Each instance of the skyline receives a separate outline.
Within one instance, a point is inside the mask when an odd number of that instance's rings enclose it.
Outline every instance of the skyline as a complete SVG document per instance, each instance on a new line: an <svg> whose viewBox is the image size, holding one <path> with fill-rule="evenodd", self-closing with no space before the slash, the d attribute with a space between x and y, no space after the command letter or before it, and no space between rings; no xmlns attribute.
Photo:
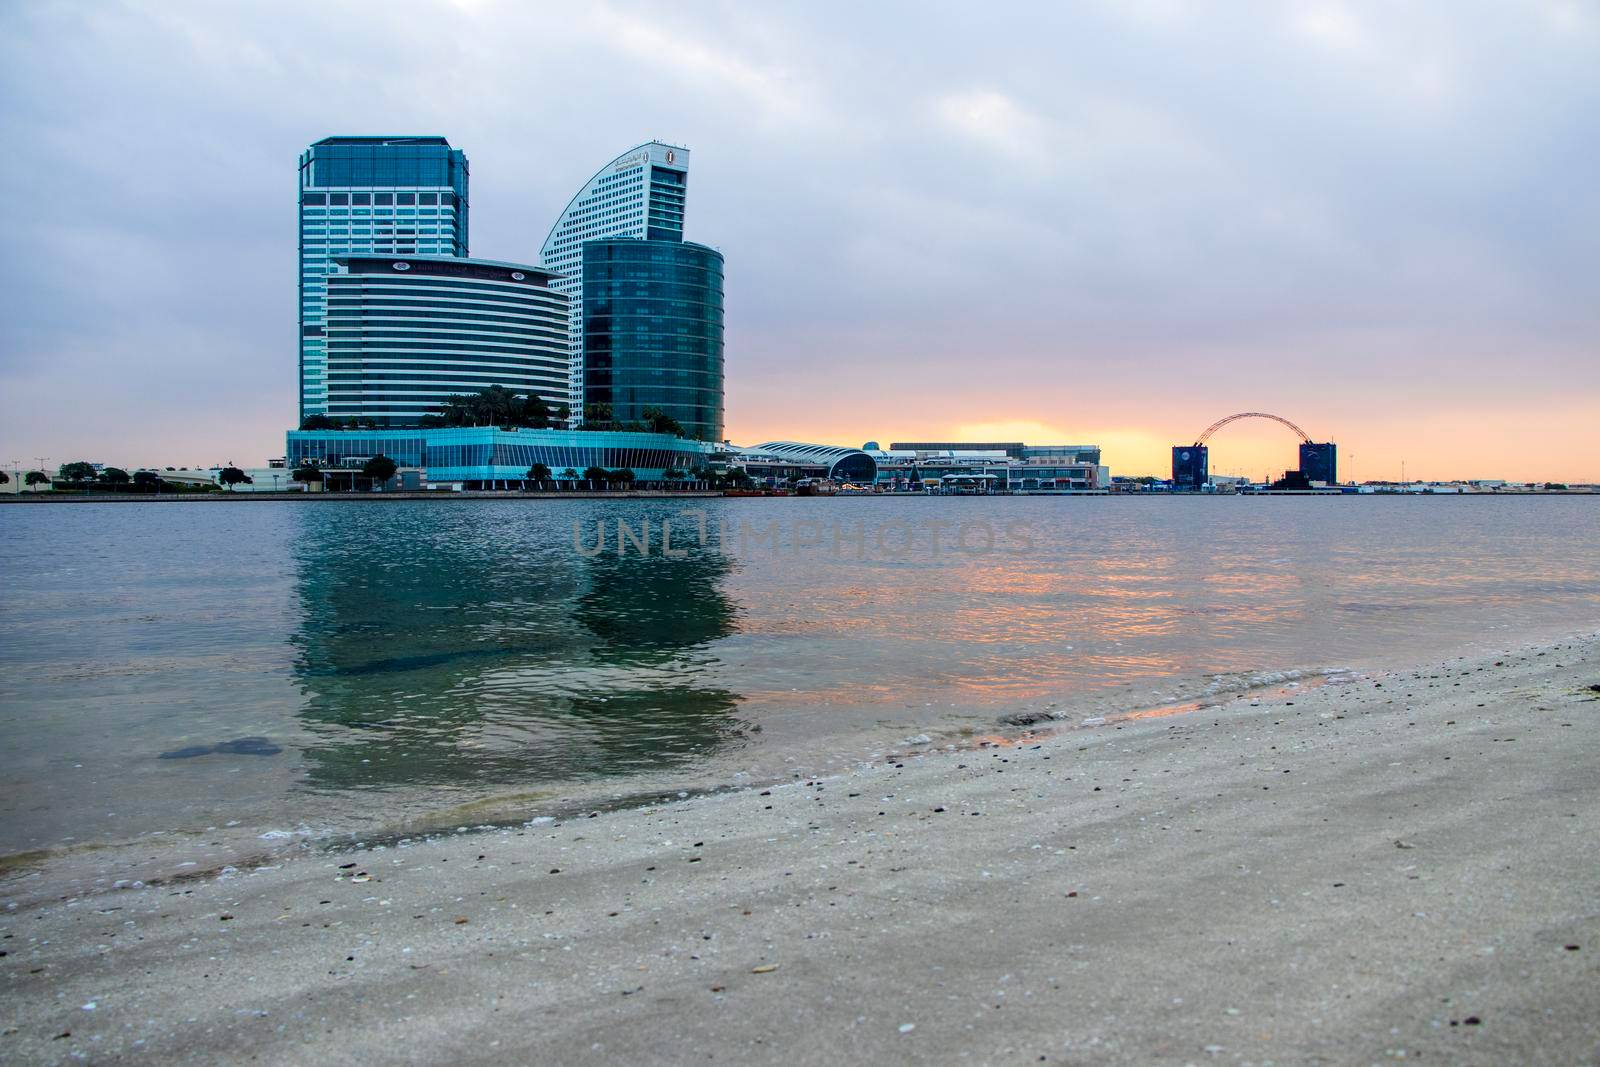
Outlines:
<svg viewBox="0 0 1600 1067"><path fill-rule="evenodd" d="M552 221L598 163L651 138L688 146L697 156L686 236L728 256L727 435L736 442L990 438L1101 445L1114 474L1166 474L1168 451L1232 410L1270 410L1341 446L1341 473L1353 479L1471 477L1600 482L1600 317L1591 277L1600 219L1584 185L1600 154L1600 14L1582 4L1426 5L1400 15L1357 4L1230 5L1201 16L1184 3L1107 4L1000 18L951 8L908 21L906 8L691 12L600 4L578 12L465 2L427 5L423 18L386 19L380 5L215 12L201 5L17 5L2 15L11 154L1 169L10 203L27 203L6 249L0 457L186 465L276 457L295 416L294 163L307 144L331 134L442 134L471 159L474 256L533 263ZM1213 441L1213 471L1258 474L1292 465L1293 440L1269 427L1231 427ZM332 70L300 47L306 39L353 40L372 40ZM526 48L558 34L562 49Z"/></svg>

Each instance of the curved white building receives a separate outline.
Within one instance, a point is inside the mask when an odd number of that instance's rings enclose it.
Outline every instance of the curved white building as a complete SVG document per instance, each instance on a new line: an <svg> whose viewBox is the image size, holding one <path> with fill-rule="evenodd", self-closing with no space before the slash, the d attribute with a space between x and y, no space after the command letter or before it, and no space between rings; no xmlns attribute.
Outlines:
<svg viewBox="0 0 1600 1067"><path fill-rule="evenodd" d="M596 172L574 196L553 225L541 249L541 266L558 275L550 286L570 298L568 402L574 423L582 417L583 397L582 246L585 241L604 238L640 238L654 240L682 240L690 150L682 147L653 141L628 149Z"/></svg>

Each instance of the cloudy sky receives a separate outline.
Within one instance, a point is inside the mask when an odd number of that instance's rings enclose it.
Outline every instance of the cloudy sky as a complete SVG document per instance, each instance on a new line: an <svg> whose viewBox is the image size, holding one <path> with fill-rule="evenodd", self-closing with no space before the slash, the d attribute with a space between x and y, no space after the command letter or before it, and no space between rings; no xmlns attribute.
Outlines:
<svg viewBox="0 0 1600 1067"><path fill-rule="evenodd" d="M1115 473L1166 472L1166 450L1233 410L1271 410L1340 445L1348 476L1471 476L1600 481L1600 4L1586 0L1247 3L1121 0L1036 3L863 3L205 2L8 2L0 10L0 175L9 212L0 291L0 463L259 464L281 452L296 407L295 162L306 143L333 133L442 133L470 156L473 255L532 261L557 211L595 169L626 147L655 137L693 148L687 236L721 248L728 263L728 431L741 444L785 437L839 443L974 435L1103 445ZM1240 423L1213 440L1213 470L1259 474L1293 464L1292 439L1280 427Z"/></svg>

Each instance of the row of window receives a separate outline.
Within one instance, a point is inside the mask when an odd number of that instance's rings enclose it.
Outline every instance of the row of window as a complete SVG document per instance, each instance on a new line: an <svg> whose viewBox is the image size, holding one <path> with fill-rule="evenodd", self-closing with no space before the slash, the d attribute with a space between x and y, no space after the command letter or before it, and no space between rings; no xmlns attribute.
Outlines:
<svg viewBox="0 0 1600 1067"><path fill-rule="evenodd" d="M481 371L447 365L417 364L429 370L442 370L450 373L437 374L413 372L391 373L373 373L371 367L386 365L361 364L362 370L330 373L327 378L330 382L337 381L368 383L458 383L475 387L482 385L501 384L509 388L516 385L543 384L553 376L565 381L564 366L551 367L538 377L533 376L534 370L517 371L501 369L485 369ZM345 367L344 360L334 366Z"/></svg>
<svg viewBox="0 0 1600 1067"><path fill-rule="evenodd" d="M425 208L384 208L328 209L312 208L302 212L301 227L317 224L347 224L352 221L366 222L375 220L383 222L423 220L451 224L462 221L451 209Z"/></svg>
<svg viewBox="0 0 1600 1067"><path fill-rule="evenodd" d="M434 385L407 386L403 385L386 385L378 387L365 387L346 383L329 385L329 394L333 402L357 402L368 403L384 401L414 405L430 405L440 408L452 397L462 394L466 386L451 388ZM547 396L556 394L560 383L546 380L526 383L516 390L523 393L534 392Z"/></svg>
<svg viewBox="0 0 1600 1067"><path fill-rule="evenodd" d="M649 329L661 331L675 328L675 332L684 332L686 323L701 323L720 328L724 318L722 309L716 305L700 304L692 309L677 310L656 306L655 302L640 301L618 302L598 300L585 303L584 322L588 330L602 332L620 331L625 328L638 330Z"/></svg>
<svg viewBox="0 0 1600 1067"><path fill-rule="evenodd" d="M359 291L337 283L337 279L346 275L331 275L335 282L328 290L327 305L333 314L358 315L390 310L402 316L426 318L453 312L470 319L478 316L506 318L513 321L559 324L568 321L567 305L558 298L539 293L505 294L503 300L492 299L493 294L454 293L450 291L412 291L400 296L369 292L365 295L355 295Z"/></svg>
<svg viewBox="0 0 1600 1067"><path fill-rule="evenodd" d="M666 387L668 383L678 383L671 387L692 388L709 393L720 393L723 376L721 367L709 363L702 367L633 367L611 368L591 359L585 367L585 382L591 387L609 387L619 381L628 386L643 385L647 378L651 387Z"/></svg>
<svg viewBox="0 0 1600 1067"><path fill-rule="evenodd" d="M469 281L450 276L425 274L405 275L398 272L392 275L339 274L332 278L344 296L354 293L404 295L417 295L416 290L432 291L448 296L459 290L468 290L490 294L520 302L554 304L556 300L548 296L549 289L539 285L536 279L521 283L508 280L503 282L483 282Z"/></svg>
<svg viewBox="0 0 1600 1067"><path fill-rule="evenodd" d="M459 200L453 192L426 192L326 193L304 192L300 201L305 206L322 205L334 206L431 205L455 206Z"/></svg>
<svg viewBox="0 0 1600 1067"><path fill-rule="evenodd" d="M440 353L436 349L448 347L469 347L433 345L423 349L411 349L404 346L366 346L359 342L330 340L327 344L329 362L357 363L364 366L406 366L399 360L417 360L438 365L442 368L463 364L497 364L528 367L566 367L567 361L558 353L544 353L542 358L533 354L513 356L500 355L482 351L471 351L470 355L454 357L442 362Z"/></svg>
<svg viewBox="0 0 1600 1067"><path fill-rule="evenodd" d="M487 346L493 353L505 349L532 349L544 352L559 352L566 343L566 334L543 333L530 333L520 330L507 330L502 333L487 331L463 331L459 333L445 333L427 330L350 330L334 320L328 324L328 339L342 343L351 342L384 346L395 341L413 341L415 349L433 349L435 340L457 342L468 349Z"/></svg>
<svg viewBox="0 0 1600 1067"><path fill-rule="evenodd" d="M355 316L363 320L413 320L420 321L449 320L479 322L501 322L528 325L553 325L563 328L568 321L566 314L556 314L533 308L506 309L523 311L527 314L494 313L475 311L447 311L430 301L392 299L373 305L359 299L333 298L328 300L331 314L336 318ZM499 308L501 305L485 305Z"/></svg>

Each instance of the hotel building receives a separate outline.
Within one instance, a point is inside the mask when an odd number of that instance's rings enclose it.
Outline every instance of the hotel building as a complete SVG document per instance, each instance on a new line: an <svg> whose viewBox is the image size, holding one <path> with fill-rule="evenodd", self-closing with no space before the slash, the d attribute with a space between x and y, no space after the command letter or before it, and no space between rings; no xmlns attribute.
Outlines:
<svg viewBox="0 0 1600 1067"><path fill-rule="evenodd" d="M338 255L330 257L333 272L324 276L323 324L326 370L326 414L337 419L353 418L383 426L415 426L426 415L439 413L448 398L498 384L516 394L540 396L552 410L566 402L568 297L552 288L552 273L527 265L447 256Z"/></svg>
<svg viewBox="0 0 1600 1067"><path fill-rule="evenodd" d="M622 422L643 421L645 409L657 408L678 421L688 436L707 441L721 441L724 430L724 382L723 255L708 246L677 240L608 239L588 241L582 247L583 404L610 406L613 418Z"/></svg>
<svg viewBox="0 0 1600 1067"><path fill-rule="evenodd" d="M299 166L299 418L329 411L328 369L323 317L327 275L335 269L335 256L366 253L395 256L468 256L468 164L463 152L451 148L446 138L434 136L336 136L315 142L301 155Z"/></svg>
<svg viewBox="0 0 1600 1067"><path fill-rule="evenodd" d="M592 176L567 205L553 225L541 249L541 266L562 276L552 285L571 298L568 347L569 359L568 401L575 423L584 403L582 297L583 289L583 243L594 239L631 238L658 241L682 241L690 151L678 146L651 141L620 154Z"/></svg>

